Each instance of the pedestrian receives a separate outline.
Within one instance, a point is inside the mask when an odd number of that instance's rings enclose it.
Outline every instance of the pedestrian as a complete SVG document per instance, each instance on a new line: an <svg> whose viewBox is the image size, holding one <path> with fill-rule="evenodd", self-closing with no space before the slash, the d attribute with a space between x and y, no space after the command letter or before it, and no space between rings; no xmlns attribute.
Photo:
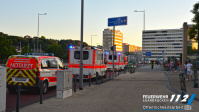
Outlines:
<svg viewBox="0 0 199 112"><path fill-rule="evenodd" d="M168 63L168 72L169 70L171 74L171 64L169 60Z"/></svg>
<svg viewBox="0 0 199 112"><path fill-rule="evenodd" d="M187 71L187 60L184 65L184 69L186 80L188 80Z"/></svg>
<svg viewBox="0 0 199 112"><path fill-rule="evenodd" d="M177 59L175 57L174 62L174 71L177 72Z"/></svg>
<svg viewBox="0 0 199 112"><path fill-rule="evenodd" d="M191 76L191 80L193 80L192 76L192 72L191 69L193 65L190 63L190 60L189 61L189 63L186 65L187 69L188 81L190 79L189 76Z"/></svg>
<svg viewBox="0 0 199 112"><path fill-rule="evenodd" d="M179 59L177 62L177 71L178 69L181 73L180 61Z"/></svg>
<svg viewBox="0 0 199 112"><path fill-rule="evenodd" d="M153 59L151 62L151 69L153 69L154 63Z"/></svg>
<svg viewBox="0 0 199 112"><path fill-rule="evenodd" d="M171 69L172 71L173 65L174 67L173 61L172 59L170 63Z"/></svg>

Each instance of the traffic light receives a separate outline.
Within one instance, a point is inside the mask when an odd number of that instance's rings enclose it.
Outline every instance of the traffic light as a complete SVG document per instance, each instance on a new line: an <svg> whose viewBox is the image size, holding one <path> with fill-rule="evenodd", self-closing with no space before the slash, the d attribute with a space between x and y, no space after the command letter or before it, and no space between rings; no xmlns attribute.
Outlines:
<svg viewBox="0 0 199 112"><path fill-rule="evenodd" d="M113 51L113 46L111 46L111 51Z"/></svg>
<svg viewBox="0 0 199 112"><path fill-rule="evenodd" d="M116 51L116 45L112 46L111 47L112 52L113 50Z"/></svg>

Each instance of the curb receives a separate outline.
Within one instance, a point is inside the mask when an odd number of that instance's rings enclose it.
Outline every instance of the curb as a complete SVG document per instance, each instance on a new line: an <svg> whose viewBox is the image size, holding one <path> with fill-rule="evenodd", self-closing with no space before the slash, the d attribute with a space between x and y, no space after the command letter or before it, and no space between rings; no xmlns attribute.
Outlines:
<svg viewBox="0 0 199 112"><path fill-rule="evenodd" d="M180 92L172 88L171 89L170 83L167 76L166 72L162 72L164 73L165 85L167 88L168 89L173 92L177 94L182 94ZM199 99L198 98L194 98L195 101L199 101ZM190 95L189 94L189 96L190 96Z"/></svg>

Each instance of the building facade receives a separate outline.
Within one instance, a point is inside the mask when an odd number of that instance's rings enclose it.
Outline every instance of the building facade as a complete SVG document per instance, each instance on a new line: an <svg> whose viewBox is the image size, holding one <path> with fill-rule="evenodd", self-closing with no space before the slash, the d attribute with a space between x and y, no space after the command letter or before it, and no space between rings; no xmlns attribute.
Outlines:
<svg viewBox="0 0 199 112"><path fill-rule="evenodd" d="M161 60L165 58L171 57L175 57L179 58L181 53L183 52L183 29L164 29L162 30L146 30L142 32L142 49L143 57L148 58L148 60L154 60L161 59ZM146 56L146 52L151 52L151 56Z"/></svg>
<svg viewBox="0 0 199 112"><path fill-rule="evenodd" d="M112 29L108 28L110 29L104 29L103 34L103 43L104 51L109 52L111 51L111 46L113 46L113 33L114 33ZM114 40L116 47L116 52L122 52L123 48L122 49L123 37L123 33L117 30L115 30L115 42Z"/></svg>
<svg viewBox="0 0 199 112"><path fill-rule="evenodd" d="M137 46L128 44L129 43L123 43L123 53L130 52L135 52L142 51L142 47Z"/></svg>

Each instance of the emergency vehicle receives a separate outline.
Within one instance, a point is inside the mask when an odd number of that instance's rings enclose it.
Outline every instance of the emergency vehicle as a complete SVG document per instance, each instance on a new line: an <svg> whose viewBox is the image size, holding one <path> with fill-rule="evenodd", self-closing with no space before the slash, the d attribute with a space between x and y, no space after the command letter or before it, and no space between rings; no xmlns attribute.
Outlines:
<svg viewBox="0 0 199 112"><path fill-rule="evenodd" d="M119 70L123 70L128 63L127 62L127 56L126 56L123 54L119 52L115 54L114 55L114 70L121 71ZM106 56L107 66L107 70L111 71L112 69L113 71L113 64L112 55L113 57L112 53L110 53L106 52Z"/></svg>
<svg viewBox="0 0 199 112"><path fill-rule="evenodd" d="M83 79L88 79L89 77L89 72L91 75L90 79L96 77L96 75L100 76L104 76L105 78L106 65L104 63L104 54L103 50L97 48L91 47L84 47L83 50ZM70 46L69 49L69 62L68 69L72 71L74 78L74 75L77 75L77 78L79 78L80 64L80 47L76 47Z"/></svg>
<svg viewBox="0 0 199 112"><path fill-rule="evenodd" d="M17 87L17 85L21 85L21 88L27 89L31 87L40 87L40 80L42 80L43 84L43 91L44 95L47 91L48 89L48 87L55 86L56 86L57 76L57 70L65 70L66 68L62 61L57 57L53 56L55 55L51 53L31 53L28 55L14 55L10 56L7 63L6 62L7 72L7 86L8 90L12 92L16 91Z"/></svg>

